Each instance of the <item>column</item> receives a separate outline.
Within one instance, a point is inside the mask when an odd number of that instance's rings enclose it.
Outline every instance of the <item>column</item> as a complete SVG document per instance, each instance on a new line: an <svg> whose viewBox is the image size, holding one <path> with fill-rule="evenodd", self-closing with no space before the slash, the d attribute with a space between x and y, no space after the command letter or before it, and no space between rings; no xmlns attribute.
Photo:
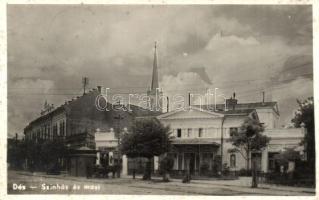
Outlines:
<svg viewBox="0 0 319 200"><path fill-rule="evenodd" d="M262 155L260 156L262 156L261 160L262 159L261 163L262 167L261 165L261 170L264 172L268 172L268 148L266 148L262 151Z"/></svg>
<svg viewBox="0 0 319 200"><path fill-rule="evenodd" d="M126 155L123 155L122 158L122 175L127 175L128 173L128 168L127 163L128 165L128 160Z"/></svg>
<svg viewBox="0 0 319 200"><path fill-rule="evenodd" d="M159 157L158 156L154 156L154 172L156 173L159 169Z"/></svg>
<svg viewBox="0 0 319 200"><path fill-rule="evenodd" d="M184 165L185 159L185 153L183 151L182 156L182 170L185 170L185 163Z"/></svg>
<svg viewBox="0 0 319 200"><path fill-rule="evenodd" d="M100 152L97 152L97 156L96 165L100 165Z"/></svg>

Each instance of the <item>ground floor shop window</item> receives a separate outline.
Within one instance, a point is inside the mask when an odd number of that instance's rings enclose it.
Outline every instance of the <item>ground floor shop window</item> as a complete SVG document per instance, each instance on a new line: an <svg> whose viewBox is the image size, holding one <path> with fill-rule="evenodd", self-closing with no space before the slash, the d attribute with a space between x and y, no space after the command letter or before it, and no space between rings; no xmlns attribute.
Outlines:
<svg viewBox="0 0 319 200"><path fill-rule="evenodd" d="M210 167L207 169L212 170L213 162L213 153L202 153L202 162L203 166L205 164L206 166L206 164Z"/></svg>
<svg viewBox="0 0 319 200"><path fill-rule="evenodd" d="M276 162L275 159L275 155L280 154L276 152L269 152L268 155L268 167L269 171L279 171L279 166Z"/></svg>

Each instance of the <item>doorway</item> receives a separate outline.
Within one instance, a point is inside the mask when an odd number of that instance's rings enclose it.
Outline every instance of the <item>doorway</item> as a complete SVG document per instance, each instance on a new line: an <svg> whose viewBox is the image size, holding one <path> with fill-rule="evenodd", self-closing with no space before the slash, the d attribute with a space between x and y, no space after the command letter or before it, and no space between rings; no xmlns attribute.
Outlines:
<svg viewBox="0 0 319 200"><path fill-rule="evenodd" d="M195 153L185 153L184 156L184 162L185 170L189 170L190 172L190 174L194 175L195 169Z"/></svg>

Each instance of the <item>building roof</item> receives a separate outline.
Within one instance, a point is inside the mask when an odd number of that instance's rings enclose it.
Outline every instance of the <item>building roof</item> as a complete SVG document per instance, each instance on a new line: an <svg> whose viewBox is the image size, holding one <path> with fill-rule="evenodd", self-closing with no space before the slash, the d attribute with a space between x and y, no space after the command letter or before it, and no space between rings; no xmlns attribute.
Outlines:
<svg viewBox="0 0 319 200"><path fill-rule="evenodd" d="M81 147L75 149L77 150L84 151L94 151L94 149L84 146Z"/></svg>
<svg viewBox="0 0 319 200"><path fill-rule="evenodd" d="M210 144L218 146L221 145L217 143L216 140L217 139L209 138L174 138L176 139L172 139L172 144L177 145L187 145L185 144L190 145L190 144L194 145L201 145Z"/></svg>
<svg viewBox="0 0 319 200"><path fill-rule="evenodd" d="M77 96L77 97L70 99L72 100L65 101L65 103L53 109L49 112L45 114L40 116L29 123L25 129L25 130L29 128L32 124L34 124L43 120L51 117L55 114L61 112L67 111L69 110L71 105L72 105L82 98L88 95L98 95L100 92L96 89L95 88L86 93L81 96Z"/></svg>
<svg viewBox="0 0 319 200"><path fill-rule="evenodd" d="M227 115L248 115L255 111L255 109L243 109L239 110L231 110L223 111L225 110L221 111L216 111L217 113L221 113Z"/></svg>
<svg viewBox="0 0 319 200"><path fill-rule="evenodd" d="M65 105L61 105L50 112L35 119L28 124L25 128L26 131L31 125L41 121L45 119L48 119L49 118L54 114L65 111Z"/></svg>
<svg viewBox="0 0 319 200"><path fill-rule="evenodd" d="M152 111L148 109L143 108L139 106L131 104L130 104L125 107L129 107L131 111L130 113L132 113L134 117L149 117L154 116L154 117L159 115L163 113L159 111Z"/></svg>
<svg viewBox="0 0 319 200"><path fill-rule="evenodd" d="M252 108L248 109L232 109L226 110L218 109L215 111L212 109L215 107L210 107L209 105L205 105L199 106L200 105L195 105L196 108L202 109L208 111L222 114L227 115L248 115L255 111L256 111L256 110Z"/></svg>
<svg viewBox="0 0 319 200"><path fill-rule="evenodd" d="M234 110L245 110L263 108L269 108L273 109L276 114L279 115L279 111L278 109L277 102L254 102L250 103L236 103L238 104L234 105ZM193 105L199 107L200 107L203 109L209 110L213 110L215 109L215 105L213 104L210 104L206 105ZM225 112L225 104L216 104L216 110L218 111ZM229 109L226 113L229 111L233 110L233 109ZM236 111L233 112L236 113Z"/></svg>

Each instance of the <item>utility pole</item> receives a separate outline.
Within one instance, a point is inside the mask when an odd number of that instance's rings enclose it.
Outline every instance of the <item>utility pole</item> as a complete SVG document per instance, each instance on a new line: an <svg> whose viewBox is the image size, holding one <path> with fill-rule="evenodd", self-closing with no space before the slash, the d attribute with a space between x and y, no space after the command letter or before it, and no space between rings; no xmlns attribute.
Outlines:
<svg viewBox="0 0 319 200"><path fill-rule="evenodd" d="M224 128L225 116L223 116L221 124L221 143L220 147L221 153L221 175L223 175L223 151L224 139L224 135L223 137L224 133Z"/></svg>
<svg viewBox="0 0 319 200"><path fill-rule="evenodd" d="M169 97L167 95L167 112L169 112Z"/></svg>
<svg viewBox="0 0 319 200"><path fill-rule="evenodd" d="M117 168L118 166L117 173L117 177L120 178L120 168L121 164L120 161L121 157L120 148L120 139L121 135L120 122L123 118L124 119L120 114L117 116L113 118L117 120L118 120L117 123L117 131L116 131L117 133L118 143L117 147L118 151L117 156L118 154L117 159Z"/></svg>
<svg viewBox="0 0 319 200"><path fill-rule="evenodd" d="M18 133L15 133L15 142L17 148L18 145Z"/></svg>
<svg viewBox="0 0 319 200"><path fill-rule="evenodd" d="M89 78L87 77L82 77L83 92L84 95L86 91L86 87L88 86L89 82Z"/></svg>

